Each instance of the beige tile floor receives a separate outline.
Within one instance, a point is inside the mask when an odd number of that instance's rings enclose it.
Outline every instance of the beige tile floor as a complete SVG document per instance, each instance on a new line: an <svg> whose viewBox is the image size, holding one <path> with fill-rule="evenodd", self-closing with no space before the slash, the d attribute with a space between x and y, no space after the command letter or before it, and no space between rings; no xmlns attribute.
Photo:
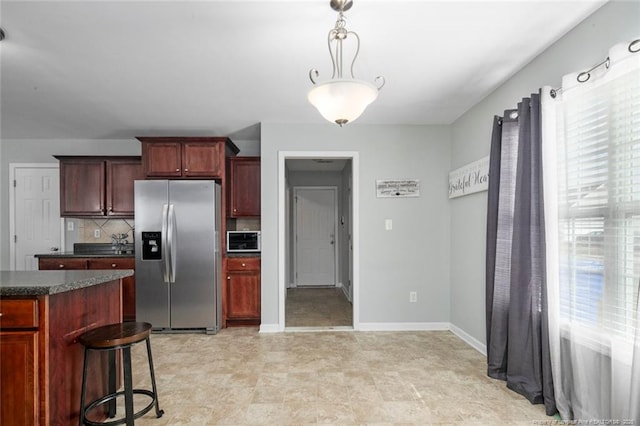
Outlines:
<svg viewBox="0 0 640 426"><path fill-rule="evenodd" d="M226 424L232 425L377 424L512 424L533 425L534 421L551 420L540 405L535 406L506 388L504 383L485 376L485 358L449 331L417 332L362 332L348 331L259 334L257 328L225 328L216 335L190 334L153 334L151 338L161 406L166 414L157 420L151 412L137 421L137 425L203 425ZM135 345L134 350L134 380L137 386L148 384L145 345Z"/></svg>
<svg viewBox="0 0 640 426"><path fill-rule="evenodd" d="M348 327L352 326L352 305L346 298L341 288L292 288L287 290L285 305L285 327Z"/></svg>

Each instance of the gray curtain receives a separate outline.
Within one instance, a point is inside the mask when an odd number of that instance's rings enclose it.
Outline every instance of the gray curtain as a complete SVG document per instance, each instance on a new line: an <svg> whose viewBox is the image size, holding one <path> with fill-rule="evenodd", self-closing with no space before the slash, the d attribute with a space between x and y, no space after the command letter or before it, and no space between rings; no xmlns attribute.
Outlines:
<svg viewBox="0 0 640 426"><path fill-rule="evenodd" d="M542 184L540 94L534 94L519 103L517 110L506 110L503 117L494 117L490 162L487 221L486 288L486 327L488 376L506 381L507 387L522 395L534 404L544 403L547 414L552 415L557 412L554 398L549 345L545 278L544 224Z"/></svg>

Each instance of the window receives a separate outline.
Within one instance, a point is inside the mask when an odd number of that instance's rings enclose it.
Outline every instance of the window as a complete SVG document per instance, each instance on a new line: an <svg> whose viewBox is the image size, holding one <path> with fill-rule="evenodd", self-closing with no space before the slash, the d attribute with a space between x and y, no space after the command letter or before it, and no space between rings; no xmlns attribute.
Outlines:
<svg viewBox="0 0 640 426"><path fill-rule="evenodd" d="M640 76L637 69L566 98L558 112L558 171L560 282L560 318L603 335L628 339L633 337L640 278Z"/></svg>

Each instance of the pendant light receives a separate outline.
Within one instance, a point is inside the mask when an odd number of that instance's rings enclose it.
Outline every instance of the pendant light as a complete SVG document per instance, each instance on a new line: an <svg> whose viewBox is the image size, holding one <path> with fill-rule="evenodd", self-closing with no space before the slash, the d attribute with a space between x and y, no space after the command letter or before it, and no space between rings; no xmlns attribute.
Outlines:
<svg viewBox="0 0 640 426"><path fill-rule="evenodd" d="M330 7L338 12L338 17L334 27L328 32L328 45L333 67L332 79L318 84L316 80L320 73L315 69L309 70L309 77L314 86L308 93L308 100L320 113L324 118L341 126L358 118L364 111L378 96L378 92L384 85L385 81L383 77L379 76L374 80L375 84L361 80L355 79L353 71L354 64L359 52L360 44L359 36L355 32L347 30L344 16L344 12L350 9L353 4L353 0L330 0ZM350 36L356 42L355 51L350 68L350 78L343 76L343 42Z"/></svg>

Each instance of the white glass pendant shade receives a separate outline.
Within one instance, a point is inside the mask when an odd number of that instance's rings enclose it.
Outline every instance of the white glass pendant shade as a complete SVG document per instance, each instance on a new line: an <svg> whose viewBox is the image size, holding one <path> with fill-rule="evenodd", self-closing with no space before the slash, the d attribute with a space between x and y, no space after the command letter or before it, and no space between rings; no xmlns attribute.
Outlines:
<svg viewBox="0 0 640 426"><path fill-rule="evenodd" d="M308 100L320 113L324 118L341 126L344 124L352 122L362 114L368 105L372 103L378 96L378 88L372 84L364 81L351 79L336 79L315 85L308 93Z"/></svg>

